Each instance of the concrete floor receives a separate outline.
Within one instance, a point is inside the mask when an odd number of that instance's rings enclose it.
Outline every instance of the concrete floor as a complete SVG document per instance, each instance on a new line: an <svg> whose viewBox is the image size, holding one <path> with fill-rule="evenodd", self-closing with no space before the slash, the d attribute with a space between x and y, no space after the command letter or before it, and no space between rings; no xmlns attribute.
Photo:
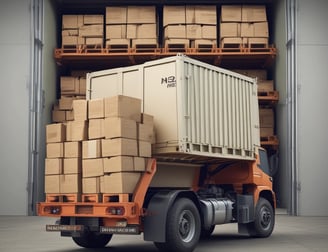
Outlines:
<svg viewBox="0 0 328 252"><path fill-rule="evenodd" d="M194 252L207 252L222 251L227 252L238 251L281 252L323 252L328 251L328 217L293 217L279 212L276 217L276 224L275 229L271 237L264 239L252 239L238 234L236 224L229 224L217 226L211 238L205 241L201 241ZM103 252L107 251L122 252L156 252L157 250L152 243L143 241L143 236L115 235L106 248L97 250L78 248L69 237L60 237L58 233L45 232L45 224L54 224L55 219L42 217L0 216L0 252L88 252L98 251Z"/></svg>

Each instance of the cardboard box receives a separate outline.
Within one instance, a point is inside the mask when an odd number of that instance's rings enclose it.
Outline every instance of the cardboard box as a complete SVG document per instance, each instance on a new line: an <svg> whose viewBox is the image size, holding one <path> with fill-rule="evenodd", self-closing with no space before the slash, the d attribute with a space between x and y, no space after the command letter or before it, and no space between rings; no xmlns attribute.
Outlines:
<svg viewBox="0 0 328 252"><path fill-rule="evenodd" d="M80 158L64 158L63 162L64 164L64 170L63 168L64 174L77 174L82 172L82 159Z"/></svg>
<svg viewBox="0 0 328 252"><path fill-rule="evenodd" d="M60 193L60 175L46 175L45 178L45 193Z"/></svg>
<svg viewBox="0 0 328 252"><path fill-rule="evenodd" d="M76 15L62 15L62 29L74 29L78 28L78 16Z"/></svg>
<svg viewBox="0 0 328 252"><path fill-rule="evenodd" d="M122 138L117 138L113 139L102 139L102 156L104 157L125 156L137 156L138 154L138 147L137 140Z"/></svg>
<svg viewBox="0 0 328 252"><path fill-rule="evenodd" d="M59 102L58 105L60 110L72 110L73 106L72 106L74 98L72 97L65 96L61 96L61 97L58 102Z"/></svg>
<svg viewBox="0 0 328 252"><path fill-rule="evenodd" d="M89 122L88 133L88 137L90 140L93 139L100 139L105 137L104 129L104 125L105 119L90 119Z"/></svg>
<svg viewBox="0 0 328 252"><path fill-rule="evenodd" d="M104 159L104 173L123 172L131 172L135 170L134 167L134 157L128 156L115 156L117 157L105 158Z"/></svg>
<svg viewBox="0 0 328 252"><path fill-rule="evenodd" d="M221 23L220 26L220 36L221 40L222 38L235 37L239 37L240 35L240 23Z"/></svg>
<svg viewBox="0 0 328 252"><path fill-rule="evenodd" d="M133 193L137 184L138 184L140 177L140 173L136 172L120 172L118 173L113 173L109 175L106 175L101 178L101 192L104 193Z"/></svg>
<svg viewBox="0 0 328 252"><path fill-rule="evenodd" d="M66 139L68 141L83 141L88 139L88 134L87 121L70 121L67 123L66 130L66 134L67 132Z"/></svg>
<svg viewBox="0 0 328 252"><path fill-rule="evenodd" d="M66 139L66 134L65 125L62 123L57 123L53 124L50 124L46 125L46 141L47 143L64 142Z"/></svg>
<svg viewBox="0 0 328 252"><path fill-rule="evenodd" d="M101 156L101 140L99 139L94 139L96 140L91 140L83 141L82 144L82 157L83 159L96 158L100 158Z"/></svg>
<svg viewBox="0 0 328 252"><path fill-rule="evenodd" d="M79 94L82 95L86 95L86 77L79 77Z"/></svg>
<svg viewBox="0 0 328 252"><path fill-rule="evenodd" d="M243 5L242 8L242 22L267 22L266 9L265 5Z"/></svg>
<svg viewBox="0 0 328 252"><path fill-rule="evenodd" d="M46 157L49 158L62 158L64 155L64 145L61 141L61 143L47 143L46 146Z"/></svg>
<svg viewBox="0 0 328 252"><path fill-rule="evenodd" d="M90 37L86 37L84 43L86 45L96 45L103 46L103 38L96 38Z"/></svg>
<svg viewBox="0 0 328 252"><path fill-rule="evenodd" d="M82 162L82 174L83 178L88 177L93 177L102 176L104 173L103 163L103 159L102 158L99 158L95 159L83 159Z"/></svg>
<svg viewBox="0 0 328 252"><path fill-rule="evenodd" d="M242 9L241 5L222 5L221 10L221 22L241 22L242 20Z"/></svg>
<svg viewBox="0 0 328 252"><path fill-rule="evenodd" d="M216 5L197 5L197 6L193 6L194 8L194 18L191 20L195 20L194 24L211 25L216 25L217 23ZM188 16L186 22L189 23Z"/></svg>
<svg viewBox="0 0 328 252"><path fill-rule="evenodd" d="M201 35L202 39L206 39L215 40L217 39L217 26L215 25L203 25L201 28Z"/></svg>
<svg viewBox="0 0 328 252"><path fill-rule="evenodd" d="M261 109L259 110L260 122L260 127L274 127L274 113L273 109Z"/></svg>
<svg viewBox="0 0 328 252"><path fill-rule="evenodd" d="M153 138L154 130L154 128L152 124L141 124L139 123L137 124L138 128L138 140L146 141L148 142L152 142Z"/></svg>
<svg viewBox="0 0 328 252"><path fill-rule="evenodd" d="M104 24L104 16L102 15L83 15L83 22L85 25L94 24Z"/></svg>
<svg viewBox="0 0 328 252"><path fill-rule="evenodd" d="M65 175L60 175L60 193L81 193L82 182L81 175L82 174L63 174Z"/></svg>
<svg viewBox="0 0 328 252"><path fill-rule="evenodd" d="M202 37L202 32L201 25L193 24L195 25L187 25L186 28L186 38L189 39L201 39Z"/></svg>
<svg viewBox="0 0 328 252"><path fill-rule="evenodd" d="M253 78L257 78L259 80L267 80L267 70L261 69L233 69L233 71L239 73Z"/></svg>
<svg viewBox="0 0 328 252"><path fill-rule="evenodd" d="M45 175L58 175L63 173L63 159L61 158L46 158L45 161Z"/></svg>
<svg viewBox="0 0 328 252"><path fill-rule="evenodd" d="M240 26L240 36L243 37L254 37L254 23L241 23Z"/></svg>
<svg viewBox="0 0 328 252"><path fill-rule="evenodd" d="M60 90L62 95L75 95L79 93L79 82L78 78L70 76L61 76L60 79Z"/></svg>
<svg viewBox="0 0 328 252"><path fill-rule="evenodd" d="M185 15L186 9L185 5L176 6L166 5L163 8L163 26L166 27L167 25L184 24L186 23L186 17Z"/></svg>
<svg viewBox="0 0 328 252"><path fill-rule="evenodd" d="M105 117L121 117L134 120L140 122L141 108L141 101L140 99L122 95L117 95L119 96L114 96L107 98L104 99L105 103Z"/></svg>
<svg viewBox="0 0 328 252"><path fill-rule="evenodd" d="M78 36L78 30L77 28L75 29L70 29L62 30L62 36Z"/></svg>
<svg viewBox="0 0 328 252"><path fill-rule="evenodd" d="M125 24L112 24L110 25L106 25L106 39L122 39L127 38L127 25Z"/></svg>
<svg viewBox="0 0 328 252"><path fill-rule="evenodd" d="M185 39L187 34L186 29L186 25L169 25L164 28L164 38L170 39L171 38L178 38Z"/></svg>
<svg viewBox="0 0 328 252"><path fill-rule="evenodd" d="M75 46L79 44L78 39L80 37L76 36L62 36L62 46Z"/></svg>
<svg viewBox="0 0 328 252"><path fill-rule="evenodd" d="M138 141L138 156L141 157L151 157L151 144L150 142L142 141Z"/></svg>
<svg viewBox="0 0 328 252"><path fill-rule="evenodd" d="M96 24L94 25L83 25L79 30L79 36L82 37L97 37L101 38L105 36L104 35L103 25Z"/></svg>
<svg viewBox="0 0 328 252"><path fill-rule="evenodd" d="M53 109L52 112L52 121L56 123L63 122L67 121L66 120L66 112L65 110L61 110Z"/></svg>
<svg viewBox="0 0 328 252"><path fill-rule="evenodd" d="M147 114L143 113L141 114L141 118L140 122L143 124L149 124L153 126L154 124L154 116Z"/></svg>
<svg viewBox="0 0 328 252"><path fill-rule="evenodd" d="M93 99L88 101L88 117L89 119L104 118L105 114L104 105L104 99Z"/></svg>
<svg viewBox="0 0 328 252"><path fill-rule="evenodd" d="M82 193L88 194L99 193L100 193L100 177L91 177L89 178L82 178Z"/></svg>
<svg viewBox="0 0 328 252"><path fill-rule="evenodd" d="M272 127L260 127L260 137L265 137L274 136L274 128Z"/></svg>
<svg viewBox="0 0 328 252"><path fill-rule="evenodd" d="M111 7L106 7L106 17L105 15L106 24L125 24L127 21L127 6L109 6Z"/></svg>
<svg viewBox="0 0 328 252"><path fill-rule="evenodd" d="M109 118L105 118L104 124L104 128L105 138L124 138L137 139L137 125L136 121L130 119L115 117L107 117Z"/></svg>
<svg viewBox="0 0 328 252"><path fill-rule="evenodd" d="M146 170L147 160L146 158L140 157L133 157L133 161L134 171L138 171L142 172Z"/></svg>
<svg viewBox="0 0 328 252"><path fill-rule="evenodd" d="M274 91L274 84L273 80L258 80L258 92L265 92Z"/></svg>
<svg viewBox="0 0 328 252"><path fill-rule="evenodd" d="M82 157L82 143L79 141L76 141L72 142L64 142L64 157L67 158L77 158Z"/></svg>
<svg viewBox="0 0 328 252"><path fill-rule="evenodd" d="M156 23L156 7L154 6L128 6L127 13L127 23L130 24L143 24Z"/></svg>
<svg viewBox="0 0 328 252"><path fill-rule="evenodd" d="M86 121L88 118L88 101L86 100L73 100L73 104L74 118L75 121Z"/></svg>
<svg viewBox="0 0 328 252"><path fill-rule="evenodd" d="M259 37L268 38L269 36L268 22L257 22L253 24L254 28L254 37Z"/></svg>
<svg viewBox="0 0 328 252"><path fill-rule="evenodd" d="M126 38L130 39L134 39L141 38L139 39L157 38L157 25L155 24L128 24L127 27L127 31Z"/></svg>
<svg viewBox="0 0 328 252"><path fill-rule="evenodd" d="M74 114L73 110L66 110L65 113L66 111L65 115L66 117L66 121L73 121L74 119Z"/></svg>

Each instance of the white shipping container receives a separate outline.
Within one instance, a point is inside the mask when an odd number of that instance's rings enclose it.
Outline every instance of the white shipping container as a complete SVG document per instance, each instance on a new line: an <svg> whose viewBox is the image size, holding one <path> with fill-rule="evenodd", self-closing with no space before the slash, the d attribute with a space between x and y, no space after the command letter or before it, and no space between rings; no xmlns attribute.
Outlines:
<svg viewBox="0 0 328 252"><path fill-rule="evenodd" d="M130 96L142 99L142 112L149 114L154 116L154 124L156 135L156 142L153 149L153 155L169 158L182 158L204 160L211 158L221 158L254 159L256 147L260 145L259 134L259 118L257 94L257 85L255 79L192 59L183 55L174 56L147 62L140 65L100 71L87 74L87 99L94 99L118 95Z"/></svg>

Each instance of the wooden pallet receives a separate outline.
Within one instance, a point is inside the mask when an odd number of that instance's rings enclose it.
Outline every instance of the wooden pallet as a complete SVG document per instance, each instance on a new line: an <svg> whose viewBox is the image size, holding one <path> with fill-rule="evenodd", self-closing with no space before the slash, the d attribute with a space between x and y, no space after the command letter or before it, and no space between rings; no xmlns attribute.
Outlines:
<svg viewBox="0 0 328 252"><path fill-rule="evenodd" d="M268 136L264 137L262 136L260 140L262 146L270 145L273 146L277 146L279 145L279 141L277 136Z"/></svg>
<svg viewBox="0 0 328 252"><path fill-rule="evenodd" d="M163 49L164 54L165 53L169 53L174 52L174 53L183 52L187 52L188 50L190 41L187 39L170 39L165 41L165 45Z"/></svg>
<svg viewBox="0 0 328 252"><path fill-rule="evenodd" d="M106 51L109 53L128 53L130 50L129 44L125 43L127 44L108 44L106 47Z"/></svg>
<svg viewBox="0 0 328 252"><path fill-rule="evenodd" d="M130 195L128 194L103 194L103 195L102 199L103 203L110 202L129 202L130 200Z"/></svg>
<svg viewBox="0 0 328 252"><path fill-rule="evenodd" d="M101 44L91 44L87 45L83 45L83 51L86 53L99 53L103 52L103 45Z"/></svg>
<svg viewBox="0 0 328 252"><path fill-rule="evenodd" d="M75 194L46 194L46 202L68 202L73 203L80 202L81 200L81 194L77 193L73 193Z"/></svg>
<svg viewBox="0 0 328 252"><path fill-rule="evenodd" d="M59 49L58 53L82 53L83 51L83 45L61 45L63 46Z"/></svg>
<svg viewBox="0 0 328 252"><path fill-rule="evenodd" d="M279 92L277 91L258 91L258 99L260 103L275 103L279 101Z"/></svg>
<svg viewBox="0 0 328 252"><path fill-rule="evenodd" d="M160 52L160 49L159 49L157 44L144 44L140 43L142 44L135 44L133 48L132 47L132 52L141 53L147 52L148 53L155 53Z"/></svg>
<svg viewBox="0 0 328 252"><path fill-rule="evenodd" d="M97 203L102 202L102 194L98 193L94 193L96 194L82 194L82 202L88 202Z"/></svg>

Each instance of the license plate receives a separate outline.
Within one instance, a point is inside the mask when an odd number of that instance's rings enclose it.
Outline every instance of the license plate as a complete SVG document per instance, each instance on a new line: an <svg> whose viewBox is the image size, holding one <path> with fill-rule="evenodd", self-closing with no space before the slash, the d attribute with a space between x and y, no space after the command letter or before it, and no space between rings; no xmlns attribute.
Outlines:
<svg viewBox="0 0 328 252"><path fill-rule="evenodd" d="M107 227L101 226L100 229L100 233L120 234L139 234L139 230L137 226L119 227Z"/></svg>
<svg viewBox="0 0 328 252"><path fill-rule="evenodd" d="M78 232L82 232L84 230L84 226L82 225L46 225L46 231L54 232L57 231L61 231Z"/></svg>

